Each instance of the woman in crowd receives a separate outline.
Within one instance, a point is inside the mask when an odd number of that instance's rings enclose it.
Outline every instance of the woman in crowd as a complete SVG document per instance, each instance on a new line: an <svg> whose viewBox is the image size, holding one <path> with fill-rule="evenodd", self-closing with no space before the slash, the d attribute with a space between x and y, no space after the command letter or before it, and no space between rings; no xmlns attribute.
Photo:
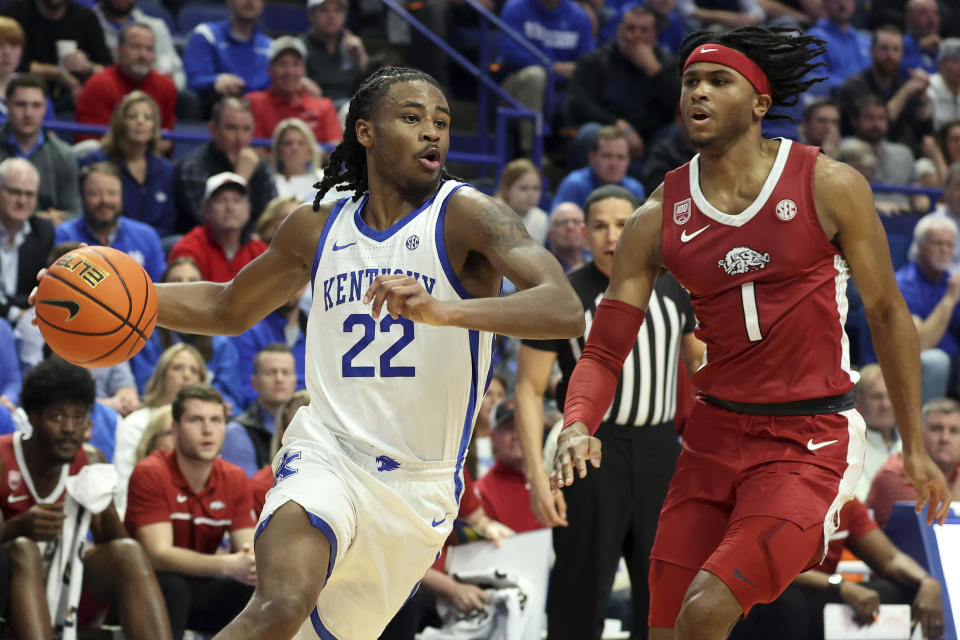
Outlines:
<svg viewBox="0 0 960 640"><path fill-rule="evenodd" d="M160 119L158 106L150 96L139 90L134 90L123 98L111 116L109 127L101 142L101 147L85 156L78 162L82 166L103 161L111 162L120 170L123 188L123 215L151 225L162 238L188 229L178 228L178 220L173 198L174 184L174 168L172 162L160 155Z"/></svg>
<svg viewBox="0 0 960 640"><path fill-rule="evenodd" d="M292 195L282 196L282 195L273 199L268 203L263 212L257 220L255 227L256 235L264 242L269 244L281 223L296 207L302 204L302 200L296 196Z"/></svg>
<svg viewBox="0 0 960 640"><path fill-rule="evenodd" d="M172 405L165 405L155 411L148 423L135 450L134 461L134 466L153 452L159 450L164 451L173 449L175 444L172 427Z"/></svg>
<svg viewBox="0 0 960 640"><path fill-rule="evenodd" d="M158 359L156 367L147 384L143 399L143 407L133 412L120 422L116 431L116 445L113 461L119 476L117 497L115 503L121 512L125 507L126 503L127 484L134 465L136 449L152 418L166 405L171 404L179 390L192 384L206 381L207 371L203 357L195 347L181 342L168 347Z"/></svg>
<svg viewBox="0 0 960 640"><path fill-rule="evenodd" d="M222 336L207 336L182 334L163 328L157 328L144 347L129 361L140 390L144 392L149 385L148 381L154 373L161 354L172 345L183 342L192 345L200 353L210 378L204 380L219 390L227 401L232 414L242 410L243 385L240 380L237 366L239 357L236 348L229 338ZM202 280L201 272L192 258L184 256L175 259L170 263L160 282L196 282Z"/></svg>
<svg viewBox="0 0 960 640"><path fill-rule="evenodd" d="M272 140L272 160L275 176L275 180L278 196L295 196L304 201L313 201L316 190L313 185L322 178L321 154L314 135L310 128L300 118L289 118L281 121L274 130Z"/></svg>
<svg viewBox="0 0 960 640"><path fill-rule="evenodd" d="M531 237L542 245L545 241L549 227L549 215L537 206L541 198L542 178L537 168L530 160L521 158L512 161L505 166L501 175L499 187L496 196L514 210L521 219Z"/></svg>

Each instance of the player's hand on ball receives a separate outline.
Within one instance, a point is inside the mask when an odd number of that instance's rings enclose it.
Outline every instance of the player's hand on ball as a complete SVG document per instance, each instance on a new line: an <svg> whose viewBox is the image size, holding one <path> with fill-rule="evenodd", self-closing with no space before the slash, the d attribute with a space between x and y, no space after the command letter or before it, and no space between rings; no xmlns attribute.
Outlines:
<svg viewBox="0 0 960 640"><path fill-rule="evenodd" d="M949 513L952 496L945 477L941 470L924 451L910 453L910 455L904 454L904 469L906 477L916 490L917 495L916 512L920 514L925 504L929 504L927 515L927 523L932 525L935 521L943 525Z"/></svg>
<svg viewBox="0 0 960 640"><path fill-rule="evenodd" d="M448 324L444 305L430 295L415 277L403 275L382 275L377 277L364 295L363 303L371 303L371 315L378 319L384 310L395 319L401 316L410 320L438 326Z"/></svg>
<svg viewBox="0 0 960 640"><path fill-rule="evenodd" d="M585 424L581 422L575 422L561 431L558 440L557 451L552 479L552 483L555 488L572 485L574 478L574 468L581 479L587 475L587 463L588 459L595 468L599 468L601 461L601 443L599 439L591 436Z"/></svg>

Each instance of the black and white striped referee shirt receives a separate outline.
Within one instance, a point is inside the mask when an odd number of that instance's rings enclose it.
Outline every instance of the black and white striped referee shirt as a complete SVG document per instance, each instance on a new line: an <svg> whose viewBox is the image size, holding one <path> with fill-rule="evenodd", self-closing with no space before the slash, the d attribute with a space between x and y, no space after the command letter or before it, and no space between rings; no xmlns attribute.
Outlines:
<svg viewBox="0 0 960 640"><path fill-rule="evenodd" d="M689 295L671 275L664 273L657 280L636 342L622 369L613 401L602 422L625 426L639 426L656 425L673 419L676 409L677 379L681 342L684 335L693 332L696 322ZM591 262L568 274L568 279L579 297L585 310L586 332L583 337L566 340L524 340L522 344L537 349L556 352L563 379L557 389L558 403L562 408L568 382L591 329L593 317L610 280Z"/></svg>

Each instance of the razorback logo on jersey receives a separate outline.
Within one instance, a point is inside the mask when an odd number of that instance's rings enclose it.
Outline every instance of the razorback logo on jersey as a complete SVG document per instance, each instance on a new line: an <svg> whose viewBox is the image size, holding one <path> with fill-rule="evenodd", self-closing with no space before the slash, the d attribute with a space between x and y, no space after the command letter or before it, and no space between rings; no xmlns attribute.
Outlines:
<svg viewBox="0 0 960 640"><path fill-rule="evenodd" d="M738 275L764 268L771 258L769 253L760 253L747 247L736 247L727 252L724 258L718 261L718 267L723 270L729 275Z"/></svg>
<svg viewBox="0 0 960 640"><path fill-rule="evenodd" d="M691 198L687 198L674 204L673 217L674 222L678 225L684 225L691 217L692 211Z"/></svg>

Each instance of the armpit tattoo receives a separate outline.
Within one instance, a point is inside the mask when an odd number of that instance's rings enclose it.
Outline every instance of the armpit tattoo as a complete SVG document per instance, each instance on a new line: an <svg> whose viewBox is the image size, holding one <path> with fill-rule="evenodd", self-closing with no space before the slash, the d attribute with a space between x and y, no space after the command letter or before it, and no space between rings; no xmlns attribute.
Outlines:
<svg viewBox="0 0 960 640"><path fill-rule="evenodd" d="M507 211L503 205L496 205L492 204L481 209L478 216L478 222L485 237L494 248L509 248L532 240L530 236L519 217L511 211Z"/></svg>

